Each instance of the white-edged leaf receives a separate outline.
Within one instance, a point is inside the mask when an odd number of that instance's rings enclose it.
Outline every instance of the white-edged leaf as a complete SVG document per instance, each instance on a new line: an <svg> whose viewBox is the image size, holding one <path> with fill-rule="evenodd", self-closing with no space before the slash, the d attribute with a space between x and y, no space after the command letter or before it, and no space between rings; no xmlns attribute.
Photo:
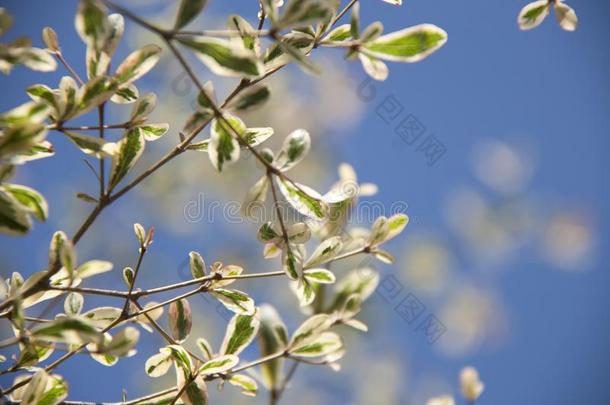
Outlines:
<svg viewBox="0 0 610 405"><path fill-rule="evenodd" d="M154 141L166 134L169 128L169 124L165 123L155 123L151 124L140 125L139 128L143 136L146 141Z"/></svg>
<svg viewBox="0 0 610 405"><path fill-rule="evenodd" d="M570 6L560 1L556 1L554 7L555 11L555 15L560 27L566 31L575 31L578 26L578 18L574 10Z"/></svg>
<svg viewBox="0 0 610 405"><path fill-rule="evenodd" d="M132 53L120 64L115 73L116 78L122 85L135 81L153 68L159 60L161 49L158 45L147 45Z"/></svg>
<svg viewBox="0 0 610 405"><path fill-rule="evenodd" d="M384 60L399 62L416 62L421 60L433 53L445 44L447 40L447 33L439 27L429 24L421 24L416 26L408 28L381 36L373 41L362 46L361 51L372 57Z"/></svg>
<svg viewBox="0 0 610 405"><path fill-rule="evenodd" d="M241 388L241 393L247 396L252 396L252 397L256 396L258 389L258 385L254 379L244 374L233 374L227 380L230 384Z"/></svg>
<svg viewBox="0 0 610 405"><path fill-rule="evenodd" d="M119 318L122 312L121 308L111 307L99 307L88 311L82 314L82 318L86 319L88 321L95 327L99 329L104 329L110 325Z"/></svg>
<svg viewBox="0 0 610 405"><path fill-rule="evenodd" d="M267 176L263 176L252 186L246 195L241 207L241 212L246 218L253 219L258 217L264 209L263 203L265 202L269 186L269 181Z"/></svg>
<svg viewBox="0 0 610 405"><path fill-rule="evenodd" d="M382 61L376 58L362 53L358 53L359 60L361 61L363 68L368 75L375 80L382 81L386 80L389 74L389 70L386 64Z"/></svg>
<svg viewBox="0 0 610 405"><path fill-rule="evenodd" d="M40 221L46 221L48 214L48 205L46 200L42 195L32 188L26 186L14 184L4 183L2 187L15 198L23 208L33 214L36 219Z"/></svg>
<svg viewBox="0 0 610 405"><path fill-rule="evenodd" d="M123 138L117 143L117 149L112 159L112 166L109 187L112 189L123 179L128 172L137 162L143 153L145 146L144 138L141 130L137 126L127 131Z"/></svg>
<svg viewBox="0 0 610 405"><path fill-rule="evenodd" d="M147 359L145 366L145 370L147 375L154 378L159 377L166 374L172 364L172 359L171 352L166 350L161 349L159 353L154 355Z"/></svg>
<svg viewBox="0 0 610 405"><path fill-rule="evenodd" d="M261 356L268 356L276 353L285 348L288 341L287 330L282 320L274 307L268 304L265 304L260 307L260 328L258 336L258 343L261 352ZM281 380L284 358L278 358L261 364L262 378L264 384L269 390L277 387Z"/></svg>
<svg viewBox="0 0 610 405"><path fill-rule="evenodd" d="M305 342L307 342L326 330L331 326L333 321L328 314L317 314L312 316L302 323L293 334L289 344L291 348L300 346Z"/></svg>
<svg viewBox="0 0 610 405"><path fill-rule="evenodd" d="M231 369L238 364L239 360L238 356L232 355L221 355L210 360L203 364L199 369L200 375L208 375L225 372Z"/></svg>
<svg viewBox="0 0 610 405"><path fill-rule="evenodd" d="M335 236L325 240L317 247L309 258L304 264L305 267L310 268L315 267L328 262L329 261L339 254L343 246L341 236Z"/></svg>
<svg viewBox="0 0 610 405"><path fill-rule="evenodd" d="M69 316L75 316L79 314L82 310L84 303L84 298L82 294L74 292L70 292L66 297L64 304L64 312Z"/></svg>
<svg viewBox="0 0 610 405"><path fill-rule="evenodd" d="M205 262L202 256L197 252L191 251L189 254L189 264L191 273L194 279L200 278L206 276L206 267Z"/></svg>
<svg viewBox="0 0 610 405"><path fill-rule="evenodd" d="M96 136L82 134L70 131L64 131L64 134L85 154L99 158L107 157L111 157L116 149L116 144L104 140Z"/></svg>
<svg viewBox="0 0 610 405"><path fill-rule="evenodd" d="M190 333L192 326L192 313L190 305L187 299L182 299L177 301L172 302L169 306L168 312L170 331L175 340L180 342L185 340Z"/></svg>
<svg viewBox="0 0 610 405"><path fill-rule="evenodd" d="M230 320L221 346L220 353L237 355L246 348L255 337L258 331L260 323L258 312L253 315L243 315L237 314Z"/></svg>
<svg viewBox="0 0 610 405"><path fill-rule="evenodd" d="M303 275L308 281L317 283L322 284L333 284L336 280L335 275L327 269L321 268L314 268L303 271Z"/></svg>
<svg viewBox="0 0 610 405"><path fill-rule="evenodd" d="M216 288L209 291L209 293L221 302L226 308L235 313L239 314L252 315L255 311L255 305L253 300L245 293L238 290Z"/></svg>
<svg viewBox="0 0 610 405"><path fill-rule="evenodd" d="M270 92L268 86L260 84L250 86L239 94L228 103L227 108L233 109L237 111L248 111L261 106L270 98Z"/></svg>
<svg viewBox="0 0 610 405"><path fill-rule="evenodd" d="M340 336L333 332L323 332L311 339L293 346L289 350L291 356L304 357L319 357L327 355L337 351L343 347L343 343Z"/></svg>
<svg viewBox="0 0 610 405"><path fill-rule="evenodd" d="M183 27L190 23L194 19L195 19L205 6L208 0L181 0L176 19L174 26L174 29L178 30Z"/></svg>
<svg viewBox="0 0 610 405"><path fill-rule="evenodd" d="M235 163L239 159L240 153L240 148L236 136L242 136L246 128L245 124L239 118L225 114L224 118L228 121L226 122L221 119L214 119L211 124L211 135L208 147L208 154L213 166L220 172L225 167ZM233 130L237 132L235 134Z"/></svg>
<svg viewBox="0 0 610 405"><path fill-rule="evenodd" d="M305 157L309 151L311 146L311 141L309 133L305 130L301 129L297 129L288 135L284 141L281 149L275 161L279 170L285 171L290 169L300 162Z"/></svg>
<svg viewBox="0 0 610 405"><path fill-rule="evenodd" d="M263 71L262 63L253 52L224 39L205 37L197 37L190 39L180 39L180 42L194 51L196 57L206 65L213 73L224 76L253 78L261 75Z"/></svg>
<svg viewBox="0 0 610 405"><path fill-rule="evenodd" d="M549 13L550 9L550 5L549 1L545 0L539 0L528 4L520 12L518 18L518 24L521 30L529 30L534 28L541 24Z"/></svg>
<svg viewBox="0 0 610 405"><path fill-rule="evenodd" d="M104 354L116 357L128 357L135 354L135 350L140 334L139 330L131 326L127 326L115 335L109 342L105 342L103 345L99 346L99 350L100 354Z"/></svg>
<svg viewBox="0 0 610 405"><path fill-rule="evenodd" d="M298 183L292 183L283 179L278 179L278 184L280 191L293 208L303 215L313 219L320 220L324 219L328 213L328 204L324 202L322 196L314 190L308 187Z"/></svg>
<svg viewBox="0 0 610 405"><path fill-rule="evenodd" d="M205 360L210 360L213 356L214 355L212 347L208 341L204 338L201 337L196 340L197 345L202 353Z"/></svg>
<svg viewBox="0 0 610 405"><path fill-rule="evenodd" d="M43 324L35 328L31 331L31 335L34 340L39 340L47 342L56 342L68 344L79 344L100 342L103 338L103 336L92 323L86 321L80 318L64 317Z"/></svg>

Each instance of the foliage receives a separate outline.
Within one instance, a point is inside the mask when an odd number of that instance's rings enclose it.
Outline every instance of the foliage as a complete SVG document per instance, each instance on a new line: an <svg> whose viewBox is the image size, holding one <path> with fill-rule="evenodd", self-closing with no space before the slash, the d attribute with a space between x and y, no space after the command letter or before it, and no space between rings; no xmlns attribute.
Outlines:
<svg viewBox="0 0 610 405"><path fill-rule="evenodd" d="M380 21L361 29L358 0L350 0L342 9L340 0L261 0L257 29L242 16L229 16L228 31L182 31L205 9L206 0L181 0L172 28L157 27L110 0L81 0L75 17L75 29L86 46L86 74L81 78L63 57L58 36L50 26L42 31L47 49L33 48L25 38L10 44L0 44L0 70L7 75L17 64L41 71L56 70L58 61L70 72L55 85L34 84L27 88L28 102L0 115L0 233L23 235L32 229L32 220L45 221L50 211L44 196L29 187L8 182L18 165L54 155L53 146L45 137L50 130L62 134L98 166L99 194L78 193L77 197L94 207L72 238L58 230L50 241L48 267L25 279L17 272L2 284L1 317L10 320L15 336L0 343L0 347L18 346L19 354L3 373L19 373L13 385L1 393L11 400L29 404L60 404L68 395L68 383L53 372L56 367L83 350L103 366L111 366L136 352L140 329L159 333L167 343L143 365L150 378L165 375L174 365L176 385L146 397L147 403L207 404L207 386L210 381L228 382L247 396L257 395L258 381L241 372L256 366L262 370L261 384L270 391L273 404L278 401L292 374L284 375L284 361L335 368L347 350L336 326L343 325L367 332L367 325L355 318L380 281L373 268L359 268L341 277L330 271L330 263L358 255L368 255L390 264L394 257L380 246L403 231L409 220L405 214L378 218L366 234L344 232L350 212L360 195L374 194L375 186L368 184L354 190L344 185L357 179L350 166L341 166L342 180L325 195L295 180L287 173L304 159L312 146L310 133L299 128L287 135L279 152L260 147L275 132L271 127L250 127L238 116L265 103L273 93L263 80L293 62L311 74L322 69L308 57L317 48L342 48L349 60L359 60L365 72L377 81L388 78L388 62L417 63L441 48L447 41L447 32L431 24L421 24L386 34ZM278 209L277 223L264 223L257 232L265 258L279 258L282 270L264 273L249 272L240 266L215 262L208 266L199 252L188 253L192 280L145 290L136 288L144 257L153 242L153 230L134 224L139 256L134 267L122 269L127 291L80 287L87 279L113 269L109 261L95 260L79 263L75 246L106 208L169 162L186 152L206 152L214 169L225 172L246 153L254 156L262 171L260 179L246 192L242 215L251 216L251 207L271 197L276 204L283 198L305 220L289 224ZM151 167L134 174L148 143L168 133L169 124L148 122L157 100L153 93L141 94L135 82L154 68L163 53L174 56L198 88L197 110L183 126L178 144ZM311 314L290 334L276 309L267 304L259 305L245 292L232 287L235 282L253 278L286 278L301 306ZM233 313L218 351L202 336L191 337L192 312L188 297L208 293ZM540 24L552 5L562 28L573 31L578 23L572 9L559 1L537 1L525 7L518 20L523 30ZM124 60L111 61L124 32L125 18L159 36L166 46L147 45L129 54ZM182 54L182 48L194 54L213 74L239 78L239 84L223 103L217 101L212 82L201 83ZM52 304L64 297L64 312L51 319L34 318L25 311L47 300ZM106 103L128 104L131 112L128 122L108 125L103 119ZM483 389L475 370L464 372L462 382L464 395L473 402ZM88 294L116 297L119 306L85 309ZM194 288L160 303L144 300L158 293L190 287ZM247 363L239 356L256 339L262 356ZM0 8L0 36L10 28L12 20L7 11ZM85 126L69 126L74 119L97 114L97 123ZM320 299L325 284L335 284L334 298ZM108 128L124 132L117 141L108 141L104 135ZM189 352L182 343L195 337L200 353ZM167 306L168 332L158 322ZM67 352L52 363L47 361L55 351ZM208 125L210 137L196 139ZM349 23L337 24L349 13ZM401 0L383 0L400 6ZM308 255L307 244L315 246Z"/></svg>

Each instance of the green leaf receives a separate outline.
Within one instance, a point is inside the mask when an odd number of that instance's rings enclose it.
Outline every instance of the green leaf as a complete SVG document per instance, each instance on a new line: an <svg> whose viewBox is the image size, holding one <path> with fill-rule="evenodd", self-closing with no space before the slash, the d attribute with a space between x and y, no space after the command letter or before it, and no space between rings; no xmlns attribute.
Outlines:
<svg viewBox="0 0 610 405"><path fill-rule="evenodd" d="M108 31L110 27L106 14L106 9L100 1L96 0L82 0L79 4L75 19L75 24L76 30L81 38L88 46L98 50L102 48L106 40Z"/></svg>
<svg viewBox="0 0 610 405"><path fill-rule="evenodd" d="M315 289L307 279L303 277L300 277L297 282L292 285L293 290L296 294L298 298L300 306L303 307L310 305L315 299L316 295Z"/></svg>
<svg viewBox="0 0 610 405"><path fill-rule="evenodd" d="M245 125L239 118L225 114L226 123L223 119L213 119L211 126L211 136L208 148L208 154L213 166L220 172L225 166L233 164L239 159L240 153L240 148L236 136L242 136L246 129ZM236 134L232 131L235 130Z"/></svg>
<svg viewBox="0 0 610 405"><path fill-rule="evenodd" d="M412 27L388 34L382 36L373 41L363 45L361 51L369 56L384 60L399 62L416 62L421 60L433 53L445 44L447 40L447 33L439 27L429 24L423 24Z"/></svg>
<svg viewBox="0 0 610 405"><path fill-rule="evenodd" d="M284 8L284 12L275 25L278 29L282 29L303 27L321 21L329 19L332 15L334 11L329 1L321 0L290 0Z"/></svg>
<svg viewBox="0 0 610 405"><path fill-rule="evenodd" d="M305 343L310 341L331 327L333 321L328 314L316 314L304 321L294 333L288 346L291 348L301 347Z"/></svg>
<svg viewBox="0 0 610 405"><path fill-rule="evenodd" d="M286 347L288 340L286 327L274 307L268 304L265 304L260 307L260 329L258 337L258 342L262 357L274 354ZM283 357L261 364L262 378L264 385L270 390L278 387L281 381L282 371L284 361Z"/></svg>
<svg viewBox="0 0 610 405"><path fill-rule="evenodd" d="M302 271L303 267L303 253L301 249L294 245L291 244L283 249L282 250L282 268L286 274L290 279L296 280L300 275Z"/></svg>
<svg viewBox="0 0 610 405"><path fill-rule="evenodd" d="M113 79L105 76L101 76L93 79L87 83L79 91L80 95L78 107L74 111L73 113L65 117L66 119L75 117L79 115L82 115L94 108L109 100L115 92L117 88L117 82Z"/></svg>
<svg viewBox="0 0 610 405"><path fill-rule="evenodd" d="M197 339L196 343L203 355L203 359L210 360L213 356L213 350L210 344L206 339L201 337Z"/></svg>
<svg viewBox="0 0 610 405"><path fill-rule="evenodd" d="M237 355L247 347L257 334L260 323L257 311L254 315L244 315L238 314L233 317L229 323L221 346L220 353Z"/></svg>
<svg viewBox="0 0 610 405"><path fill-rule="evenodd" d="M105 343L100 347L99 352L110 356L123 357L127 356L128 357L135 353L135 347L137 344L139 337L139 330L133 327L128 326L115 335L110 342Z"/></svg>
<svg viewBox="0 0 610 405"><path fill-rule="evenodd" d="M139 127L146 141L154 141L158 139L162 136L166 134L169 128L169 124L165 123L161 123L157 124L153 124L141 125Z"/></svg>
<svg viewBox="0 0 610 405"><path fill-rule="evenodd" d="M322 43L342 42L347 40L352 39L351 30L351 24L343 24L333 29L328 35L323 38Z"/></svg>
<svg viewBox="0 0 610 405"><path fill-rule="evenodd" d="M66 297L64 304L64 310L66 314L70 316L74 316L79 315L83 307L84 302L84 298L81 293L71 292Z"/></svg>
<svg viewBox="0 0 610 405"><path fill-rule="evenodd" d="M254 51L257 55L260 50L260 40L255 29L242 17L238 15L231 15L228 20L228 24L229 28L234 29L238 31L242 40L242 42L245 48Z"/></svg>
<svg viewBox="0 0 610 405"><path fill-rule="evenodd" d="M139 127L128 130L122 139L117 144L117 151L113 156L111 174L109 184L109 188L112 189L123 179L128 172L137 162L143 153L145 145L144 137Z"/></svg>
<svg viewBox="0 0 610 405"><path fill-rule="evenodd" d="M116 150L117 145L112 142L108 142L96 136L82 134L69 131L64 131L64 134L85 154L96 157L96 158L111 157Z"/></svg>
<svg viewBox="0 0 610 405"><path fill-rule="evenodd" d="M360 39L362 43L366 43L374 40L378 38L382 33L384 28L381 22L378 21L371 24L363 31Z"/></svg>
<svg viewBox="0 0 610 405"><path fill-rule="evenodd" d="M45 119L49 116L50 109L47 103L38 101L32 101L23 104L4 113L0 114L0 126L14 126L28 124L36 124L43 123Z"/></svg>
<svg viewBox="0 0 610 405"><path fill-rule="evenodd" d="M229 41L217 38L201 37L190 39L179 39L182 44L192 49L197 57L214 73L219 75L237 77L252 78L260 76L263 72L263 67L261 62L252 51L250 51Z"/></svg>
<svg viewBox="0 0 610 405"><path fill-rule="evenodd" d="M307 357L318 357L327 355L338 351L343 348L343 343L339 335L333 332L324 332L309 340L305 341L300 344L292 346L289 350L290 356Z"/></svg>
<svg viewBox="0 0 610 405"><path fill-rule="evenodd" d="M46 221L48 214L48 205L44 197L34 189L21 185L4 183L3 188L7 191L28 211L32 213L37 220L42 221Z"/></svg>
<svg viewBox="0 0 610 405"><path fill-rule="evenodd" d="M172 364L172 358L171 351L165 349L161 349L159 353L152 356L146 361L145 366L145 370L147 375L154 378L159 377L167 373Z"/></svg>
<svg viewBox="0 0 610 405"><path fill-rule="evenodd" d="M37 340L51 342L56 342L68 344L80 344L100 342L104 337L96 328L93 324L83 319L77 318L64 317L41 325L31 331L32 339Z"/></svg>
<svg viewBox="0 0 610 405"><path fill-rule="evenodd" d="M384 242L388 238L390 230L390 226L388 220L385 216L381 216L376 219L371 228L371 231L367 243L371 246L375 246L380 244Z"/></svg>
<svg viewBox="0 0 610 405"><path fill-rule="evenodd" d="M190 305L187 298L172 302L169 306L168 315L171 334L174 339L179 342L186 340L186 339L190 333L192 325L192 313Z"/></svg>
<svg viewBox="0 0 610 405"><path fill-rule="evenodd" d="M131 267L127 267L123 269L123 279L125 283L128 288L131 287L133 283L135 278L135 274L132 268Z"/></svg>
<svg viewBox="0 0 610 405"><path fill-rule="evenodd" d="M301 161L308 153L311 147L311 139L309 133L302 129L297 129L288 135L284 141L281 149L277 156L276 163L278 169L285 171L289 170Z"/></svg>
<svg viewBox="0 0 610 405"><path fill-rule="evenodd" d="M130 83L117 89L116 94L112 96L111 101L118 104L127 104L135 102L139 96L139 90L134 84Z"/></svg>
<svg viewBox="0 0 610 405"><path fill-rule="evenodd" d="M217 288L209 291L211 295L217 299L228 309L233 312L238 314L251 315L255 314L255 305L253 300L245 293L238 290L223 289Z"/></svg>
<svg viewBox="0 0 610 405"><path fill-rule="evenodd" d="M0 158L11 157L17 154L29 152L31 148L43 140L47 132L45 126L41 124L25 124L5 129L3 133L0 133Z"/></svg>
<svg viewBox="0 0 610 405"><path fill-rule="evenodd" d="M108 261L98 260L90 260L80 265L76 270L76 275L80 278L84 279L87 278L110 271L113 267L112 263Z"/></svg>
<svg viewBox="0 0 610 405"><path fill-rule="evenodd" d="M206 266L203 257L197 252L193 251L189 253L189 261L191 273L194 279L202 278L206 276Z"/></svg>
<svg viewBox="0 0 610 405"><path fill-rule="evenodd" d="M238 364L239 360L238 356L232 355L222 355L208 361L201 366L199 370L201 375L210 375L218 373L222 373L228 371Z"/></svg>
<svg viewBox="0 0 610 405"><path fill-rule="evenodd" d="M202 10L205 6L208 0L181 0L177 15L176 20L174 27L175 30L178 30L182 28L192 21Z"/></svg>
<svg viewBox="0 0 610 405"><path fill-rule="evenodd" d="M270 97L270 89L265 85L256 84L248 87L248 88L240 93L228 103L227 108L233 109L237 111L248 111L262 106Z"/></svg>
<svg viewBox="0 0 610 405"><path fill-rule="evenodd" d="M276 43L285 55L289 55L304 71L316 74L320 74L322 70L319 66L312 62L308 56L302 51L298 48L287 41L282 40Z"/></svg>
<svg viewBox="0 0 610 405"><path fill-rule="evenodd" d="M325 240L316 248L304 265L305 267L310 268L315 267L328 262L332 259L339 254L343 246L341 236L336 236Z"/></svg>
<svg viewBox="0 0 610 405"><path fill-rule="evenodd" d="M89 322L95 327L101 330L106 328L116 321L120 316L123 311L119 308L111 307L99 307L86 312L81 316Z"/></svg>
<svg viewBox="0 0 610 405"><path fill-rule="evenodd" d="M407 225L409 221L409 217L405 214L396 214L388 219L388 223L389 231L385 241L389 240L400 234Z"/></svg>
<svg viewBox="0 0 610 405"><path fill-rule="evenodd" d="M56 405L62 403L68 395L68 385L63 379L63 378L57 375L50 375L47 381L44 393L40 399L37 403L37 405Z"/></svg>
<svg viewBox="0 0 610 405"><path fill-rule="evenodd" d="M116 78L120 83L125 84L133 82L151 70L157 63L160 57L161 48L156 45L147 45L142 48L132 53L120 64L115 73Z"/></svg>
<svg viewBox="0 0 610 405"><path fill-rule="evenodd" d="M21 404L30 405L38 405L41 401L45 391L49 377L45 370L40 370L35 373L32 378L25 388L23 394L21 401Z"/></svg>
<svg viewBox="0 0 610 405"><path fill-rule="evenodd" d="M521 30L529 30L534 28L541 24L549 13L550 11L550 2L547 0L540 0L527 4L520 12L518 18L518 24Z"/></svg>
<svg viewBox="0 0 610 405"><path fill-rule="evenodd" d="M186 405L208 405L208 398L207 389L204 378L200 375L201 376L197 376L195 380L189 383L187 387L184 391L180 398L184 403ZM183 378L179 376L177 385L180 387L184 386L185 382L180 380Z"/></svg>
<svg viewBox="0 0 610 405"><path fill-rule="evenodd" d="M258 385L254 379L244 374L232 374L227 381L232 385L236 386L241 388L241 393L247 396L252 396L252 397L256 396L258 389Z"/></svg>
<svg viewBox="0 0 610 405"><path fill-rule="evenodd" d="M260 227L257 233L257 237L260 242L266 243L278 241L281 239L281 234L277 231L275 229L272 222L267 222Z"/></svg>
<svg viewBox="0 0 610 405"><path fill-rule="evenodd" d="M146 119L147 115L151 113L154 109L156 105L156 95L153 93L149 93L138 99L138 100L134 106L129 120L130 123L138 124L144 122Z"/></svg>
<svg viewBox="0 0 610 405"><path fill-rule="evenodd" d="M321 195L314 190L308 187L298 183L292 183L283 179L278 179L278 185L281 192L293 208L303 215L313 219L320 220L326 218L328 211L328 204L324 202Z"/></svg>
<svg viewBox="0 0 610 405"><path fill-rule="evenodd" d="M266 50L264 59L265 65L265 72L269 72L292 61L294 58L285 52L278 42L277 42ZM292 47L300 50L303 55L307 54L313 49L314 43L314 39L309 35L299 32L292 32L282 36L281 41L288 44ZM295 55L298 57L301 55Z"/></svg>
<svg viewBox="0 0 610 405"><path fill-rule="evenodd" d="M176 369L178 376L182 376L184 378L188 378L193 370L193 365L192 360L189 354L182 346L176 345L170 345L161 350L168 350L171 354L173 360L176 366Z"/></svg>
<svg viewBox="0 0 610 405"><path fill-rule="evenodd" d="M336 280L334 274L328 270L323 268L315 268L311 269L305 270L303 275L308 281L317 283L322 284L333 284Z"/></svg>

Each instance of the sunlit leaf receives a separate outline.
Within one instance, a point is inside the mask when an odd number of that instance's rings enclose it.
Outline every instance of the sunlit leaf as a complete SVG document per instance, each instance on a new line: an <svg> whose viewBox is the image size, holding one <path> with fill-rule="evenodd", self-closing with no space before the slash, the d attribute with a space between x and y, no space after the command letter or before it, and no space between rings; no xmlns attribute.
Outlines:
<svg viewBox="0 0 610 405"><path fill-rule="evenodd" d="M181 0L176 19L176 21L173 28L177 30L185 26L195 18L207 4L207 0Z"/></svg>
<svg viewBox="0 0 610 405"><path fill-rule="evenodd" d="M251 77L256 77L261 75L263 71L261 62L254 53L229 41L220 38L200 37L190 39L179 39L182 44L192 49L197 57L214 73L222 76Z"/></svg>
<svg viewBox="0 0 610 405"><path fill-rule="evenodd" d="M183 299L170 303L168 312L170 329L172 336L175 340L180 342L185 340L190 333L192 325L192 313L190 305L187 299Z"/></svg>
<svg viewBox="0 0 610 405"><path fill-rule="evenodd" d="M111 174L109 182L109 187L114 188L137 162L143 153L145 145L144 137L140 128L136 127L127 131L123 138L117 144L117 150L113 156Z"/></svg>
<svg viewBox="0 0 610 405"><path fill-rule="evenodd" d="M210 294L220 301L226 308L235 313L239 314L252 315L255 311L254 301L245 293L238 290L234 290L215 288L217 289L210 290Z"/></svg>
<svg viewBox="0 0 610 405"><path fill-rule="evenodd" d="M222 355L208 361L202 365L199 369L200 374L205 375L209 375L217 373L222 373L227 371L231 369L238 364L239 360L238 356L232 355Z"/></svg>
<svg viewBox="0 0 610 405"><path fill-rule="evenodd" d="M258 312L253 315L236 315L230 320L221 346L220 353L237 355L246 348L255 337L258 331L260 323Z"/></svg>
<svg viewBox="0 0 610 405"><path fill-rule="evenodd" d="M371 42L367 43L361 47L361 51L372 57L385 60L399 62L416 62L421 60L433 53L445 44L447 40L447 33L439 27L429 24L422 24L384 35Z"/></svg>
<svg viewBox="0 0 610 405"><path fill-rule="evenodd" d="M533 1L535 2L530 3L523 8L519 14L518 19L518 24L521 30L529 30L534 28L541 24L549 13L550 9L550 5L549 1L545 0Z"/></svg>

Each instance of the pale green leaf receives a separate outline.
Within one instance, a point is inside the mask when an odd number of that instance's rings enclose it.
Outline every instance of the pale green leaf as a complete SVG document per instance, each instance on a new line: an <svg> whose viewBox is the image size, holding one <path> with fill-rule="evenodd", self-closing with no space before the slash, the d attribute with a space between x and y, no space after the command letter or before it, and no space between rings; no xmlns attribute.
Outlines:
<svg viewBox="0 0 610 405"><path fill-rule="evenodd" d="M122 139L117 144L117 150L113 156L111 174L109 184L110 189L114 188L137 162L143 153L145 145L144 137L139 127L128 130Z"/></svg>
<svg viewBox="0 0 610 405"><path fill-rule="evenodd" d="M224 76L241 77L251 78L260 76L263 72L263 67L261 62L253 52L224 39L205 37L198 37L191 39L180 39L180 42L194 51L195 56L207 66L213 73Z"/></svg>
<svg viewBox="0 0 610 405"><path fill-rule="evenodd" d="M186 340L186 339L190 333L192 326L192 313L190 305L187 298L172 302L169 306L168 315L171 334L174 339L179 342Z"/></svg>
<svg viewBox="0 0 610 405"><path fill-rule="evenodd" d="M223 373L231 369L238 364L239 360L238 356L232 355L222 355L208 361L202 365L199 369L200 375L209 375L219 373Z"/></svg>
<svg viewBox="0 0 610 405"><path fill-rule="evenodd" d="M421 60L433 53L445 44L447 40L447 33L439 27L429 24L422 24L384 35L362 46L361 51L372 57L384 60L399 62L416 62Z"/></svg>
<svg viewBox="0 0 610 405"><path fill-rule="evenodd" d="M255 337L258 331L260 323L257 311L254 315L245 315L237 314L230 320L221 346L220 353L237 355L246 348Z"/></svg>

